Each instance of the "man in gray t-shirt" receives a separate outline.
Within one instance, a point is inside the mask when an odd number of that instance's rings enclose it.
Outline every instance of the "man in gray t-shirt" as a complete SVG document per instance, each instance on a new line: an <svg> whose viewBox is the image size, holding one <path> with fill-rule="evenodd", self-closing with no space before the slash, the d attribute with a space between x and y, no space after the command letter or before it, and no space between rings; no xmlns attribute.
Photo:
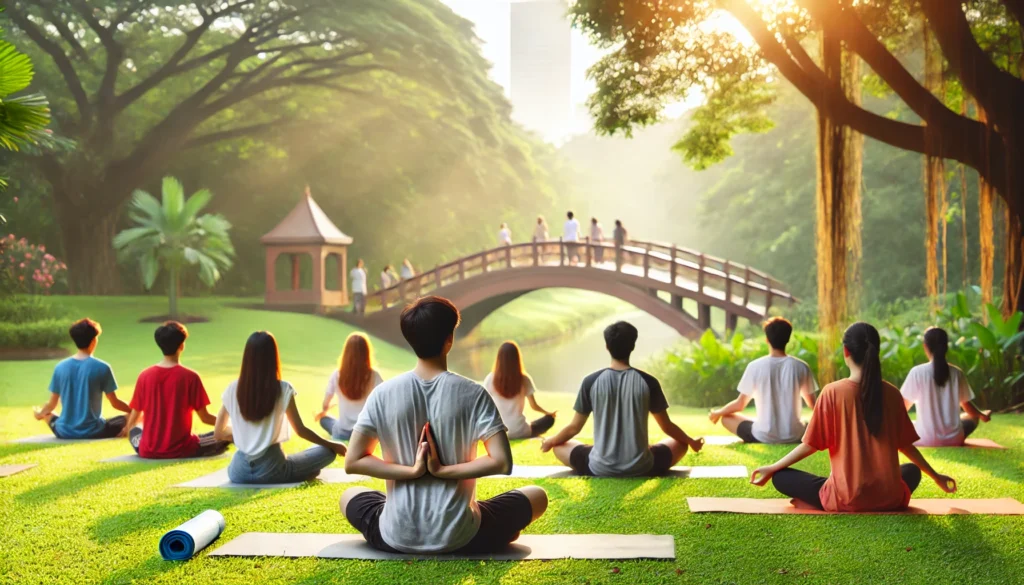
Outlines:
<svg viewBox="0 0 1024 585"><path fill-rule="evenodd" d="M611 476L625 477L664 474L684 456L688 449L699 451L703 445L703 439L692 439L671 421L667 412L668 404L658 380L645 372L630 367L629 358L638 336L637 329L627 322L619 322L607 327L604 333L607 348L612 358L611 366L587 376L583 382L574 407L575 415L569 425L553 437L544 441L541 448L545 452L554 449L555 457L581 475ZM571 439L579 433L592 413L594 417L594 446L586 445ZM648 415L653 417L668 438L652 446L648 444Z"/></svg>
<svg viewBox="0 0 1024 585"><path fill-rule="evenodd" d="M402 311L401 331L419 358L415 369L378 386L368 398L354 428L346 461L346 471L387 480L387 494L365 488L349 488L341 498L342 513L373 547L389 552L420 553L485 553L499 551L520 536L519 532L542 514L548 505L545 491L535 486L520 488L485 501L475 500L475 478L511 472L512 458L506 430L499 413L485 389L477 383L447 371L446 357L451 348L460 313L447 299L427 296ZM476 457L479 441L484 443L487 455ZM373 455L379 442L383 458Z"/></svg>

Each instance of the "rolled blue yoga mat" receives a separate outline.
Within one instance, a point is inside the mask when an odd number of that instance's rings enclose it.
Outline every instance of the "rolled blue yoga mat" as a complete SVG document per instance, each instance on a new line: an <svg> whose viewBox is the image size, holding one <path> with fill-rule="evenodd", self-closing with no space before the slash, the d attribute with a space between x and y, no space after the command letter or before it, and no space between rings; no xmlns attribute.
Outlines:
<svg viewBox="0 0 1024 585"><path fill-rule="evenodd" d="M161 539L159 545L160 553L164 560L187 560L206 547L219 537L225 527L225 519L220 513L214 510L207 510L197 516L165 534Z"/></svg>

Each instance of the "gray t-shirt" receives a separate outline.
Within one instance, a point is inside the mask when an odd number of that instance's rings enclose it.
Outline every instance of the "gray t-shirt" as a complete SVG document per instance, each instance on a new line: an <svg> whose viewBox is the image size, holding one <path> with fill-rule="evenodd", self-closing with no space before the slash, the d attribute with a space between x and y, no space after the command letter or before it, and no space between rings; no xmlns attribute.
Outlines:
<svg viewBox="0 0 1024 585"><path fill-rule="evenodd" d="M594 446L589 457L589 465L592 472L599 476L637 476L647 474L654 465L648 442L648 413L660 413L668 410L668 404L658 380L645 372L632 368L625 370L616 370L608 368L594 373L584 379L574 407L577 413L594 416Z"/></svg>
<svg viewBox="0 0 1024 585"><path fill-rule="evenodd" d="M428 382L409 372L379 385L370 395L354 427L354 431L379 440L384 460L407 466L414 466L422 428L429 420L438 448L441 462L445 466L475 460L478 443L506 430L498 411L485 389L477 383L447 371ZM475 536L480 524L480 515L475 496L475 480L440 480L428 474L411 481L387 480L387 500L380 519L380 529L383 540L397 550L410 553L422 552L437 553L455 550L465 545Z"/></svg>

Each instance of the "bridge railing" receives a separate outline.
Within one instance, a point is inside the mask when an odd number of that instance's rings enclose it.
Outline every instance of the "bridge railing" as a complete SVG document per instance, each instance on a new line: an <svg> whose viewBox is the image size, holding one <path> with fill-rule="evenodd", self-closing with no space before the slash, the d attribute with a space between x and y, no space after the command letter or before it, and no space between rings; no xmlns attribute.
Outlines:
<svg viewBox="0 0 1024 585"><path fill-rule="evenodd" d="M620 248L609 242L592 242L588 239L576 242L557 240L511 244L487 250L437 266L371 295L384 308L398 303L403 304L449 285L489 272L531 267L558 267L573 266L585 269L617 272L677 286L764 314L778 301L796 301L780 281L761 271L683 247L655 242L631 240Z"/></svg>

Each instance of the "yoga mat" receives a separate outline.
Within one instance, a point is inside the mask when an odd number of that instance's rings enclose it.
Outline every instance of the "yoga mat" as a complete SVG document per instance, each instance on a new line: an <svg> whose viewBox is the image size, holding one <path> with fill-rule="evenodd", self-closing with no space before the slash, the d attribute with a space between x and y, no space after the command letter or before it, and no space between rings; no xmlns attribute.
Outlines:
<svg viewBox="0 0 1024 585"><path fill-rule="evenodd" d="M689 478L696 479L729 478L744 478L748 477L746 466L704 466L686 467L678 466L672 468L669 473L663 476L648 476L655 477ZM514 465L512 472L509 477L524 478L558 478L581 477L593 477L591 476L579 476L571 468L562 466L542 466ZM492 477L506 477L501 475Z"/></svg>
<svg viewBox="0 0 1024 585"><path fill-rule="evenodd" d="M81 444L90 442L115 440L113 438L91 439L65 439L59 438L52 434L47 435L41 435L18 439L12 441L13 443L28 444Z"/></svg>
<svg viewBox="0 0 1024 585"><path fill-rule="evenodd" d="M580 559L675 559L674 537L670 535L572 534L554 535L524 535L500 553L479 555L423 554L404 554L386 553L370 547L360 534L274 533L255 533L243 534L211 552L209 556L282 557L313 557L339 559L389 560L429 559L444 560L499 560L508 561L521 560Z"/></svg>
<svg viewBox="0 0 1024 585"><path fill-rule="evenodd" d="M983 438L966 438L963 447L999 449L1004 450L1008 448L1007 447L1000 445L992 440Z"/></svg>
<svg viewBox="0 0 1024 585"><path fill-rule="evenodd" d="M299 482L272 484L240 484L232 483L228 476L227 469L223 469L190 481L174 485L173 487L186 488L212 488L243 489L278 489L299 487L304 482ZM352 483L371 480L368 476L358 475L352 475L345 473L343 469L334 468L332 469L324 469L316 479L324 483Z"/></svg>
<svg viewBox="0 0 1024 585"><path fill-rule="evenodd" d="M214 510L207 510L162 536L159 543L159 551L164 560L179 561L191 559L198 552L205 548L220 536L225 527L225 519L220 513Z"/></svg>
<svg viewBox="0 0 1024 585"><path fill-rule="evenodd" d="M226 458L230 455L227 453L223 453L215 456L169 459L161 459L143 458L136 454L124 455L116 457L100 460L101 463L171 463L182 462L201 461Z"/></svg>
<svg viewBox="0 0 1024 585"><path fill-rule="evenodd" d="M738 436L732 435L712 435L708 436L704 436L705 445L728 445L742 443L743 441Z"/></svg>
<svg viewBox="0 0 1024 585"><path fill-rule="evenodd" d="M963 514L998 515L1024 515L1024 504L1012 498L1000 499L912 499L908 509L896 511L868 512L859 512L854 514L881 515L940 515ZM796 507L788 499L718 498L698 497L689 497L686 501L692 513L721 512L748 514L846 514Z"/></svg>
<svg viewBox="0 0 1024 585"><path fill-rule="evenodd" d="M0 477L8 477L29 469L36 467L39 464L14 464L12 465L0 465Z"/></svg>

